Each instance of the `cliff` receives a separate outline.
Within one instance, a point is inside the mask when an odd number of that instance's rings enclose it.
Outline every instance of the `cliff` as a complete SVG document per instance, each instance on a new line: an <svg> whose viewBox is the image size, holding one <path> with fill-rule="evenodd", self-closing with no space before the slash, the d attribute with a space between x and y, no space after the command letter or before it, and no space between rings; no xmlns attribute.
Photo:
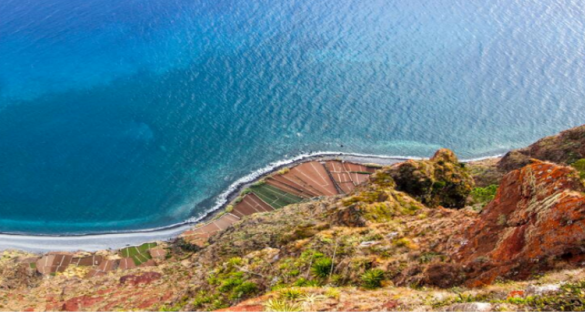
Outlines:
<svg viewBox="0 0 585 312"><path fill-rule="evenodd" d="M585 256L585 189L577 156L557 156L568 151L566 142L580 142L583 126L554 137L546 149L530 147L517 152L530 158L525 164L510 166L510 155L498 161L462 164L450 150L440 150L430 160L410 161L374 170L334 162L310 163L282 171L243 193L226 212L208 224L194 229L176 241L92 254L70 254L56 253L40 256L13 251L4 253L0 263L0 310L227 310L242 311L360 310L435 310L439 311L542 310L578 310L584 308L585 272L581 269ZM579 151L583 147L571 143L570 151Z"/></svg>
<svg viewBox="0 0 585 312"><path fill-rule="evenodd" d="M568 165L576 162L581 159L585 158L585 124L562 132L553 136L546 137L525 148L514 150L507 153L498 164L498 168L504 171L508 171L520 168L530 163L530 159L535 159Z"/></svg>

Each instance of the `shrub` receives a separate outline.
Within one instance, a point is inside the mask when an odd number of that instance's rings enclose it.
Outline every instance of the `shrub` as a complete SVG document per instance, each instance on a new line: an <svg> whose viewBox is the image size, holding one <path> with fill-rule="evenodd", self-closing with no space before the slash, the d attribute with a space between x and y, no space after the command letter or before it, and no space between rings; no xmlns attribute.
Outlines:
<svg viewBox="0 0 585 312"><path fill-rule="evenodd" d="M406 247L410 249L416 249L416 245L409 239L405 237L406 238L401 238L394 241L393 244L397 247Z"/></svg>
<svg viewBox="0 0 585 312"><path fill-rule="evenodd" d="M331 288L327 288L325 292L325 296L326 296L333 299L339 299L341 293L339 289L329 287Z"/></svg>
<svg viewBox="0 0 585 312"><path fill-rule="evenodd" d="M305 295L305 291L296 287L292 287L294 288L286 288L279 291L279 297L284 299L291 300L295 300L300 298Z"/></svg>
<svg viewBox="0 0 585 312"><path fill-rule="evenodd" d="M229 307L229 304L219 299L217 299L213 301L211 305L210 310L217 310Z"/></svg>
<svg viewBox="0 0 585 312"><path fill-rule="evenodd" d="M331 259L327 257L323 257L314 261L311 270L314 276L321 278L325 278L328 277L333 268L333 263Z"/></svg>
<svg viewBox="0 0 585 312"><path fill-rule="evenodd" d="M471 192L472 199L473 199L475 203L487 203L493 200L495 197L498 187L497 185L490 185L486 187L478 187L474 188Z"/></svg>
<svg viewBox="0 0 585 312"><path fill-rule="evenodd" d="M231 258L226 262L227 266L230 269L234 269L232 268L237 267L243 264L243 259L240 257L234 257L232 258Z"/></svg>
<svg viewBox="0 0 585 312"><path fill-rule="evenodd" d="M329 282L333 285L337 286L341 286L344 285L344 281L345 281L343 276L339 274L333 274L330 279Z"/></svg>
<svg viewBox="0 0 585 312"><path fill-rule="evenodd" d="M319 286L319 283L316 281L308 280L304 278L299 278L294 284L294 286L301 287L310 287Z"/></svg>
<svg viewBox="0 0 585 312"><path fill-rule="evenodd" d="M265 307L267 311L291 312L293 312L302 311L301 307L295 303L289 302L285 300L273 299L269 299L268 301L264 303L264 307Z"/></svg>
<svg viewBox="0 0 585 312"><path fill-rule="evenodd" d="M213 300L211 297L207 296L206 296L204 292L200 292L198 296L193 300L192 305L196 308L202 307L204 304L208 304L212 302Z"/></svg>
<svg viewBox="0 0 585 312"><path fill-rule="evenodd" d="M197 252L202 249L198 245L192 244L188 242L182 238L179 238L176 242L176 246L177 246L182 250L186 252Z"/></svg>
<svg viewBox="0 0 585 312"><path fill-rule="evenodd" d="M235 288L235 287L239 286L243 284L243 273L239 272L235 272L237 273L233 273L229 274L228 278L222 281L220 286L218 288L220 292L228 292Z"/></svg>
<svg viewBox="0 0 585 312"><path fill-rule="evenodd" d="M369 289L373 289L378 288L382 286L381 283L384 277L384 271L378 269L367 270L361 277L363 287Z"/></svg>
<svg viewBox="0 0 585 312"><path fill-rule="evenodd" d="M244 282L240 285L234 288L232 295L229 298L233 300L248 296L257 292L258 291L258 287L255 283L247 281L245 282Z"/></svg>
<svg viewBox="0 0 585 312"><path fill-rule="evenodd" d="M583 158L573 163L572 165L578 172L579 170L580 177L581 179L585 179L585 158Z"/></svg>

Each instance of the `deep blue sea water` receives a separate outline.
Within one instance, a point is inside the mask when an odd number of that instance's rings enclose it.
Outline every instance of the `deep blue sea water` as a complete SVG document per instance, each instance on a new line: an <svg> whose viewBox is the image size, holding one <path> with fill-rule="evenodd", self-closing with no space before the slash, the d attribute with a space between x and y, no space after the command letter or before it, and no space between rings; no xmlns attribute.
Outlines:
<svg viewBox="0 0 585 312"><path fill-rule="evenodd" d="M491 155L528 144L536 139L585 122L585 1L482 0L319 0L1 0L0 5L0 232L77 233L129 230L164 226L200 216L213 205L218 195L239 178L274 161L313 151L337 151L393 155L428 156L439 147L453 148L463 159Z"/></svg>

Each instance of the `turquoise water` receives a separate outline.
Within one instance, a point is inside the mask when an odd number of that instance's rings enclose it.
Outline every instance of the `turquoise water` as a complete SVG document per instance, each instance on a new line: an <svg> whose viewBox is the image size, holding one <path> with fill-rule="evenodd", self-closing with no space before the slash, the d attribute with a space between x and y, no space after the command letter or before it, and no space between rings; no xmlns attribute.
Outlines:
<svg viewBox="0 0 585 312"><path fill-rule="evenodd" d="M218 195L240 178L275 161L315 151L337 151L372 154L428 156L439 147L453 148L463 159L497 154L585 121L585 4L581 1L487 1L465 0L435 1L366 1L104 0L0 0L0 232L55 233L72 234L154 228L198 217L215 205Z"/></svg>

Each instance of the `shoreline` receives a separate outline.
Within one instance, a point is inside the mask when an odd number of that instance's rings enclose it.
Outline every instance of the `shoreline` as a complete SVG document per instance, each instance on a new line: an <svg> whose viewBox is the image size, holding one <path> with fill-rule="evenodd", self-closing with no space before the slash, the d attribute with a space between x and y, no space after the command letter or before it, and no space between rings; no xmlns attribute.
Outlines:
<svg viewBox="0 0 585 312"><path fill-rule="evenodd" d="M191 218L182 222L163 227L127 231L62 235L44 234L10 233L0 232L0 251L4 250L13 249L36 253L55 251L94 251L110 249L117 249L154 241L169 241L175 238L198 223L207 222L214 218L217 213L221 211L239 195L242 190L259 180L285 167L294 166L304 162L318 159L323 160L339 159L364 164L369 163L379 165L389 165L409 160L415 160L428 159L426 157L392 156L336 152L315 152L299 155L295 157L271 163L260 169L256 170L232 183L225 191L219 194L213 206L203 213L201 217ZM471 162L502 157L503 153L497 155L461 160L461 162Z"/></svg>

